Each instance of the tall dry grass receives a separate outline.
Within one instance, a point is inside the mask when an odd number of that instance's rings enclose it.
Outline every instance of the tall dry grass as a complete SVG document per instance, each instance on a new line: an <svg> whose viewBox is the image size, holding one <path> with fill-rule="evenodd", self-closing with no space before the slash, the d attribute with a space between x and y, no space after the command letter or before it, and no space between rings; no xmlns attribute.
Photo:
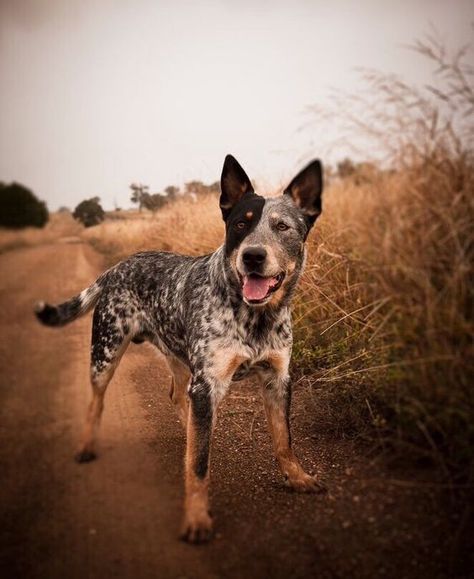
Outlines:
<svg viewBox="0 0 474 579"><path fill-rule="evenodd" d="M418 89L393 76L367 71L364 76L368 89L366 96L338 95L333 111L312 110L318 120L341 118L346 141L353 140L370 151L385 152L382 162L386 169L360 180L355 176L335 183L327 193L318 242L314 244L303 293L297 309L299 336L296 353L300 368L304 368L327 402L331 423L360 433L366 424L373 424L381 444L397 443L435 461L445 475L473 478L474 421L472 296L474 247L474 72L464 49L450 56L434 35L413 48L436 65L434 85Z"/></svg>
<svg viewBox="0 0 474 579"><path fill-rule="evenodd" d="M327 191L325 213L311 242L310 257L296 309L296 342L295 353L300 375L313 384L328 405L328 425L346 432L365 433L368 423L374 427L379 441L385 445L396 442L436 461L446 475L469 464L474 440L474 398L472 388L472 276L474 229L473 214L474 166L461 161L431 166L424 164L393 173L382 173L371 182L357 185L348 180L335 184Z"/></svg>
<svg viewBox="0 0 474 579"><path fill-rule="evenodd" d="M107 220L97 226L84 230L82 237L107 256L109 263L113 263L127 256L131 253L151 249L158 249L198 255L214 251L223 240L224 234L224 226L222 221L217 196L210 194L202 194L196 202L189 197L185 197L165 206L158 212L154 214L146 213L134 213L132 218L127 218L127 213L123 213L124 219Z"/></svg>

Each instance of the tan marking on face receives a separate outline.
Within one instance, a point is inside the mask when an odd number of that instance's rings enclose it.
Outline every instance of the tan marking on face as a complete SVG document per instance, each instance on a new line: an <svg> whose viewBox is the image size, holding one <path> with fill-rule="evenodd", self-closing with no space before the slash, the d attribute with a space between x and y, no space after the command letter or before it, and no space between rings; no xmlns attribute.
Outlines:
<svg viewBox="0 0 474 579"><path fill-rule="evenodd" d="M277 308L287 293L287 287L295 271L296 267L296 262L290 262L287 267L285 279L280 287L277 291L273 293L269 303L273 307Z"/></svg>
<svg viewBox="0 0 474 579"><path fill-rule="evenodd" d="M237 278L239 277L239 272L237 266L237 262L239 253L239 249L235 249L231 254L229 258L230 265L232 270L233 270Z"/></svg>
<svg viewBox="0 0 474 579"><path fill-rule="evenodd" d="M274 212L273 211L270 215L271 218L275 219L279 219L280 215L278 213Z"/></svg>
<svg viewBox="0 0 474 579"><path fill-rule="evenodd" d="M253 213L252 211L248 211L245 215L248 220L249 218L249 220L253 217Z"/></svg>

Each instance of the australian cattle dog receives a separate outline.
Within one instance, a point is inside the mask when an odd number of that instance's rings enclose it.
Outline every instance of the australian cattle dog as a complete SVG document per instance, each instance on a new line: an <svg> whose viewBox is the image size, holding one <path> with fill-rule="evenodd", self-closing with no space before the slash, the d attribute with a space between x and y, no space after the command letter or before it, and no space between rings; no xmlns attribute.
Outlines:
<svg viewBox="0 0 474 579"><path fill-rule="evenodd" d="M220 207L225 224L225 242L213 254L194 257L159 251L137 253L106 271L87 289L63 304L52 306L40 301L35 310L41 323L51 326L62 326L74 320L94 307L91 352L91 372L92 396L84 432L76 459L81 464L95 459L95 436L102 411L105 391L121 358L130 342L149 341L165 355L172 373L171 396L187 434L185 469L185 501L182 537L192 543L206 542L212 535L212 525L208 497L211 436L219 404L232 382L250 374L258 375L275 453L287 484L297 491L308 492L321 490L321 483L303 469L291 448L289 426L290 386L289 367L292 344L290 303L305 262L305 241L322 208L322 167L318 160L313 161L294 178L280 196L268 199L256 194L249 178L235 158L229 155L225 159L221 179Z"/></svg>

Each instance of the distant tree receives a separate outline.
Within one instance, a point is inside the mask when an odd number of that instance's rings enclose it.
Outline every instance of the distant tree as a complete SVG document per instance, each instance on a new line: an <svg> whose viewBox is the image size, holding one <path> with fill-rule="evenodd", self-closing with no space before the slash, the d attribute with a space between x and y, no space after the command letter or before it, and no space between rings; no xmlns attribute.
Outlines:
<svg viewBox="0 0 474 579"><path fill-rule="evenodd" d="M149 194L149 187L145 185L138 183L133 183L129 186L132 191L131 199L132 203L138 204L139 210L140 212L145 205L144 202L145 197Z"/></svg>
<svg viewBox="0 0 474 579"><path fill-rule="evenodd" d="M184 188L185 194L190 195L188 194L193 194L198 195L203 192L202 191L204 184L200 181L190 181L186 183L185 182Z"/></svg>
<svg viewBox="0 0 474 579"><path fill-rule="evenodd" d="M169 200L173 200L176 198L179 193L179 188L173 185L169 185L171 186L167 186L164 190L168 199Z"/></svg>
<svg viewBox="0 0 474 579"><path fill-rule="evenodd" d="M0 226L11 228L20 228L30 226L42 228L47 222L49 218L49 214L45 203L37 198L32 191L20 184L14 182L8 185L0 182Z"/></svg>
<svg viewBox="0 0 474 579"><path fill-rule="evenodd" d="M152 194L146 193L143 198L142 202L144 207L154 213L166 204L167 200L167 196L156 193L157 194Z"/></svg>
<svg viewBox="0 0 474 579"><path fill-rule="evenodd" d="M220 194L220 181L217 181L215 182L205 186L206 188L206 192L209 193L215 193Z"/></svg>
<svg viewBox="0 0 474 579"><path fill-rule="evenodd" d="M218 181L208 185L205 184L200 181L191 181L186 183L185 184L185 194L191 195L189 194L200 195L210 193L220 193L220 184Z"/></svg>
<svg viewBox="0 0 474 579"><path fill-rule="evenodd" d="M96 225L103 221L105 217L105 213L99 202L101 198L96 197L85 200L78 204L73 213L73 217L80 222L86 227L88 227Z"/></svg>
<svg viewBox="0 0 474 579"><path fill-rule="evenodd" d="M71 212L69 208L65 206L60 206L57 211L59 213L69 213Z"/></svg>
<svg viewBox="0 0 474 579"><path fill-rule="evenodd" d="M341 161L337 163L337 175L341 178L345 178L350 177L356 172L356 166L350 158L346 158Z"/></svg>
<svg viewBox="0 0 474 579"><path fill-rule="evenodd" d="M360 185L371 182L380 174L380 171L374 163L368 162L363 162L355 163L347 158L337 164L337 176L343 179L351 179L356 185Z"/></svg>

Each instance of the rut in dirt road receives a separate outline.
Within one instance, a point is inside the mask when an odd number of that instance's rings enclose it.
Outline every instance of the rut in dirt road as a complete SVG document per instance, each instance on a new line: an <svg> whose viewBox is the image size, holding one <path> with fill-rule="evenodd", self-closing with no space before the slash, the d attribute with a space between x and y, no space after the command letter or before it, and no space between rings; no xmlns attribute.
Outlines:
<svg viewBox="0 0 474 579"><path fill-rule="evenodd" d="M211 462L211 494L217 534L213 543L196 549L177 540L182 513L184 434L168 397L170 374L162 359L150 345L130 346L108 389L99 441L99 459L92 464L78 465L72 459L80 434L90 393L89 378L90 315L60 330L40 327L31 311L38 298L59 303L91 284L103 268L102 259L88 246L81 243L59 243L12 251L0 255L0 315L2 327L0 359L2 373L0 466L2 475L0 565L1 577L44 578L125 577L141 578L262 577L443 577L450 563L441 553L433 530L442 529L441 519L429 517L433 497L429 492L386 486L379 470L354 453L353 444L317 431L317 416L307 414L308 400L314 393L301 388L295 390L293 413L295 450L308 470L322 475L332 490L327 496L298 495L286 490L274 460L257 389L251 383L236 386L221 407Z"/></svg>

